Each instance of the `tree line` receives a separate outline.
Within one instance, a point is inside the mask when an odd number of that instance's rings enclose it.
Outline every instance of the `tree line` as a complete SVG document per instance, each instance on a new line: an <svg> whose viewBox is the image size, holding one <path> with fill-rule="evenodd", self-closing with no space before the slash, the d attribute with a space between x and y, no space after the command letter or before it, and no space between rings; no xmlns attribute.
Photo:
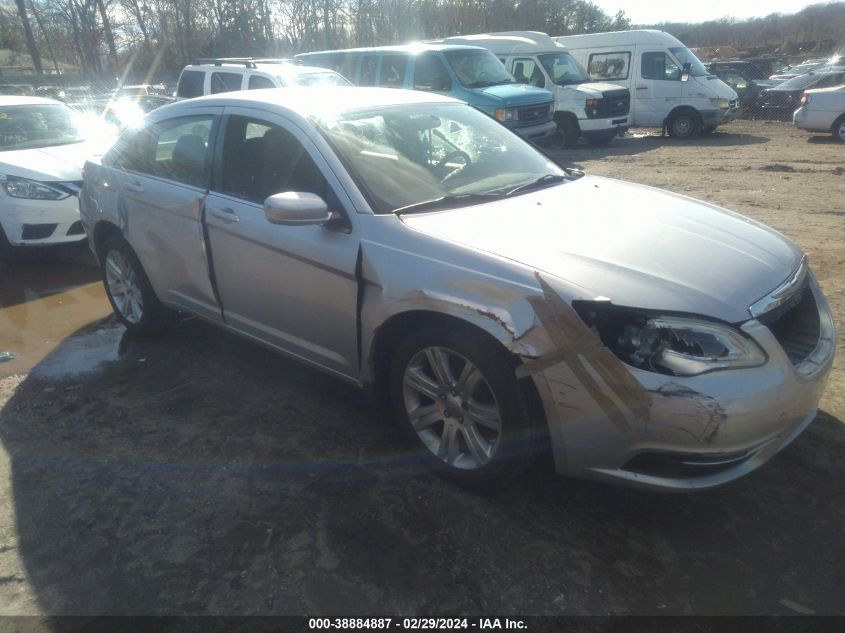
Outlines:
<svg viewBox="0 0 845 633"><path fill-rule="evenodd" d="M538 30L560 35L631 28L624 11L611 16L589 0L381 0L13 0L1 0L0 5L0 48L30 54L37 73L48 71L63 62L72 64L88 75L116 75L131 67L137 73L176 71L197 58L215 56L286 56L303 51L409 42L417 39L502 30Z"/></svg>

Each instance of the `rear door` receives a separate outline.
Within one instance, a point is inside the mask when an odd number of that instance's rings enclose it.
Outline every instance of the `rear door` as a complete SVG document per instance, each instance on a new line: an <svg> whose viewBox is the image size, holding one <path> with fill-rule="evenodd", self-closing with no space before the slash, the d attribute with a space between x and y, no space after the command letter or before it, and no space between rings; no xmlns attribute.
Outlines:
<svg viewBox="0 0 845 633"><path fill-rule="evenodd" d="M159 298L168 303L213 320L221 320L221 314L211 285L201 218L210 176L211 146L222 111L220 107L192 108L189 114L149 124L131 136L121 139L112 170L118 189L118 210L123 231L137 254Z"/></svg>
<svg viewBox="0 0 845 633"><path fill-rule="evenodd" d="M355 273L359 241L353 230L318 226L282 226L268 223L262 202L270 195L285 191L306 191L323 196L331 210L349 219L352 206L330 169L306 134L285 118L249 108L226 108L212 190L208 196L206 220L214 275L226 323L239 332L346 377L356 379L358 371L357 332L357 283Z"/></svg>

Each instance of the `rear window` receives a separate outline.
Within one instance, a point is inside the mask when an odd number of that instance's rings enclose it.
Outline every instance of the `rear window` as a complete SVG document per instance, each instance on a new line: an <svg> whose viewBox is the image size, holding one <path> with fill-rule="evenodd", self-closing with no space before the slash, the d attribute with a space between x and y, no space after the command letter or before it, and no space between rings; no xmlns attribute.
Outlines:
<svg viewBox="0 0 845 633"><path fill-rule="evenodd" d="M822 79L826 78L826 74L809 74L807 75L802 75L788 80L780 84L775 87L776 90L799 90L814 85Z"/></svg>
<svg viewBox="0 0 845 633"><path fill-rule="evenodd" d="M213 72L211 76L211 86L210 90L212 94L235 91L241 90L242 75L237 73L219 72Z"/></svg>
<svg viewBox="0 0 845 633"><path fill-rule="evenodd" d="M184 70L180 77L177 90L177 96L183 98L191 98L203 95L203 87L205 75L204 71Z"/></svg>

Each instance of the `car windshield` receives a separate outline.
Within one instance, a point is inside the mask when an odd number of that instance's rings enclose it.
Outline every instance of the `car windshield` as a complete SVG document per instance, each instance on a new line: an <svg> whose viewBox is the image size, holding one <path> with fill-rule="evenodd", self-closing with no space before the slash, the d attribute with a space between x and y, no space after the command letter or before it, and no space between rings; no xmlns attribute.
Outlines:
<svg viewBox="0 0 845 633"><path fill-rule="evenodd" d="M517 80L509 73L500 60L488 50L476 49L447 50L444 54L449 64L463 86L470 88L477 88L501 84L513 83Z"/></svg>
<svg viewBox="0 0 845 633"><path fill-rule="evenodd" d="M826 73L814 73L812 74L807 74L792 78L776 86L776 90L800 90L813 84L826 76Z"/></svg>
<svg viewBox="0 0 845 633"><path fill-rule="evenodd" d="M680 63L682 65L688 63L690 64L690 76L706 76L710 74L700 60L686 47L670 47L669 49Z"/></svg>
<svg viewBox="0 0 845 633"><path fill-rule="evenodd" d="M84 141L89 131L84 116L80 113L63 104L26 104L22 105L0 107L0 151L37 148L76 143Z"/></svg>
<svg viewBox="0 0 845 633"><path fill-rule="evenodd" d="M351 86L350 82L338 73L329 72L316 73L298 74L294 80L297 85L306 87L323 86Z"/></svg>
<svg viewBox="0 0 845 633"><path fill-rule="evenodd" d="M574 58L567 52L556 52L558 53L539 54L538 58L549 76L551 77L555 84L563 86L567 85L578 84L588 81L587 75Z"/></svg>
<svg viewBox="0 0 845 633"><path fill-rule="evenodd" d="M538 186L550 185L564 176L564 172L536 150L493 119L469 106L462 104L408 104L346 113L330 120L315 120L315 124L335 149L377 214L387 214L406 207L447 198L453 206L471 204L481 196L501 196L518 187L537 181ZM551 174L555 179L539 180Z"/></svg>

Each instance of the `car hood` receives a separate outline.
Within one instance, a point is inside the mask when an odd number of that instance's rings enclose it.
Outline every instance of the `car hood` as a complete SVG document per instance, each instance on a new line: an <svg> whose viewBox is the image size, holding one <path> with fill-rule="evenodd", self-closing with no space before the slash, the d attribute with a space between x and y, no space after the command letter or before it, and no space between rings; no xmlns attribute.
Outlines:
<svg viewBox="0 0 845 633"><path fill-rule="evenodd" d="M483 205L433 213L400 216L407 226L436 237L501 256L554 276L583 290L572 291L580 298L607 297L618 305L707 315L734 323L750 319L749 306L781 284L798 266L803 253L791 240L766 226L735 213L687 197L647 187L604 178L587 177L528 194Z"/></svg>
<svg viewBox="0 0 845 633"><path fill-rule="evenodd" d="M536 105L553 100L553 95L547 90L521 84L510 83L512 84L502 84L486 87L478 90L483 94L487 96L503 102L509 107L515 107L529 105Z"/></svg>
<svg viewBox="0 0 845 633"><path fill-rule="evenodd" d="M565 87L577 89L575 90L589 94L597 94L600 96L604 93L625 90L627 89L625 87L620 85L606 82L587 82L579 84L573 84Z"/></svg>
<svg viewBox="0 0 845 633"><path fill-rule="evenodd" d="M42 181L77 181L82 179L81 170L87 158L101 156L110 145L113 139L105 139L101 141L91 141L39 148L15 150L0 152L0 174Z"/></svg>

